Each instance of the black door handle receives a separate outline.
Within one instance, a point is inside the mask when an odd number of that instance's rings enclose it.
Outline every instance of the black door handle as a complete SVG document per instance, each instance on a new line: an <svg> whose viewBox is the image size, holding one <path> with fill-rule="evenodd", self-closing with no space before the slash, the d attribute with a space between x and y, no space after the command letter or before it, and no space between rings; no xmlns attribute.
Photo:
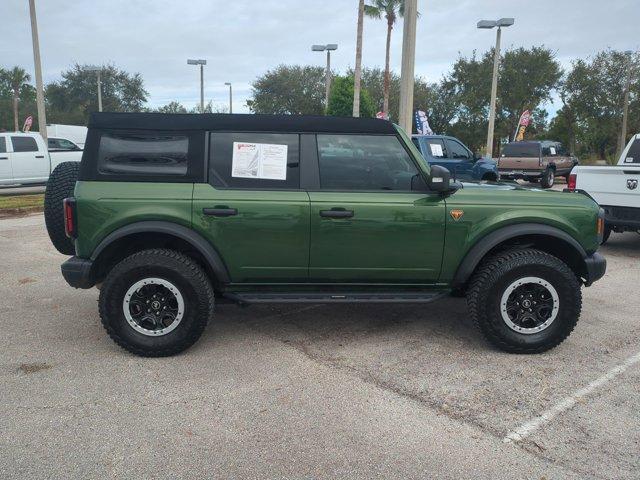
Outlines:
<svg viewBox="0 0 640 480"><path fill-rule="evenodd" d="M329 210L321 210L319 213L321 217L336 218L349 218L354 216L354 212L352 210L336 209Z"/></svg>
<svg viewBox="0 0 640 480"><path fill-rule="evenodd" d="M36 155L35 158L44 158L44 155Z"/></svg>
<svg viewBox="0 0 640 480"><path fill-rule="evenodd" d="M234 216L238 214L238 210L234 208L222 207L217 207L213 208L203 208L203 214L208 216L225 217Z"/></svg>
<svg viewBox="0 0 640 480"><path fill-rule="evenodd" d="M7 160L8 158L9 157L2 156L1 155L0 160Z"/></svg>

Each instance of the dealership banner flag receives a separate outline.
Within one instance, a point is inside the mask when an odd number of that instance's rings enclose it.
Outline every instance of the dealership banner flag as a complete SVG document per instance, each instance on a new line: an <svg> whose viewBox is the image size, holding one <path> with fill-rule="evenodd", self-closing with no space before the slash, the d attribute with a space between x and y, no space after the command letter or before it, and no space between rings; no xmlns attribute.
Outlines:
<svg viewBox="0 0 640 480"><path fill-rule="evenodd" d="M529 110L526 110L521 114L516 132L514 136L514 141L521 141L524 139L524 135L526 128L530 123L531 118L531 114Z"/></svg>
<svg viewBox="0 0 640 480"><path fill-rule="evenodd" d="M415 111L415 120L417 133L420 135L432 135L435 133L431 130L426 113L426 112L419 110Z"/></svg>

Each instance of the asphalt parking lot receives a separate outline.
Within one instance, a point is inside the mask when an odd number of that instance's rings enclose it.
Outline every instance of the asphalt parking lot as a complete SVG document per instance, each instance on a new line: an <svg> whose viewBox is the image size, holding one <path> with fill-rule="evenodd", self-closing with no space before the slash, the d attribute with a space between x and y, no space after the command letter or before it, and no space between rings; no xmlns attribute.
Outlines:
<svg viewBox="0 0 640 480"><path fill-rule="evenodd" d="M585 291L582 317L571 337L554 351L535 356L508 355L488 347L468 320L464 300L452 298L428 305L268 306L244 308L222 305L200 341L183 355L162 359L142 359L124 352L109 339L98 322L97 290L80 291L67 286L58 271L63 258L49 243L41 214L0 221L0 307L3 331L0 337L0 474L2 478L366 478L557 478L638 479L640 470L640 320L638 294L640 283L640 234L614 234L602 250L610 263L606 277Z"/></svg>

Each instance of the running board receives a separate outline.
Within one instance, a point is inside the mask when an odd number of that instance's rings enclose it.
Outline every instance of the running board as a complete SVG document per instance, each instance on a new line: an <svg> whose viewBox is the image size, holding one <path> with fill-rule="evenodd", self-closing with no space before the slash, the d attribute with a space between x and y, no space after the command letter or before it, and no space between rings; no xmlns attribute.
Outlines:
<svg viewBox="0 0 640 480"><path fill-rule="evenodd" d="M240 304L275 303L428 303L439 299L449 294L449 292L437 291L439 292L418 293L414 292L406 293L363 293L359 292L355 293L241 293L229 292L222 294L226 298Z"/></svg>

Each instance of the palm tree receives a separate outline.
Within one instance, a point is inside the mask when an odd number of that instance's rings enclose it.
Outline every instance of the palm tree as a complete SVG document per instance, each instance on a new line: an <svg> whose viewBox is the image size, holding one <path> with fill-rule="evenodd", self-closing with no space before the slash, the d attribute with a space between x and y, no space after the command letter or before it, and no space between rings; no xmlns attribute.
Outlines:
<svg viewBox="0 0 640 480"><path fill-rule="evenodd" d="M390 51L391 33L397 18L403 16L404 12L404 0L374 0L372 5L365 5L364 10L366 15L373 18L380 19L384 16L387 23L386 52L385 57L385 66L383 90L383 112L388 115L389 105L390 73Z"/></svg>
<svg viewBox="0 0 640 480"><path fill-rule="evenodd" d="M356 57L354 73L354 88L353 111L353 117L359 117L360 111L360 101L361 79L362 46L363 36L363 21L365 4L364 6L364 0L359 0L357 27Z"/></svg>
<svg viewBox="0 0 640 480"><path fill-rule="evenodd" d="M30 75L23 69L17 66L12 69L5 72L5 74L12 91L13 99L14 129L15 131L19 131L18 104L20 91L31 79Z"/></svg>

